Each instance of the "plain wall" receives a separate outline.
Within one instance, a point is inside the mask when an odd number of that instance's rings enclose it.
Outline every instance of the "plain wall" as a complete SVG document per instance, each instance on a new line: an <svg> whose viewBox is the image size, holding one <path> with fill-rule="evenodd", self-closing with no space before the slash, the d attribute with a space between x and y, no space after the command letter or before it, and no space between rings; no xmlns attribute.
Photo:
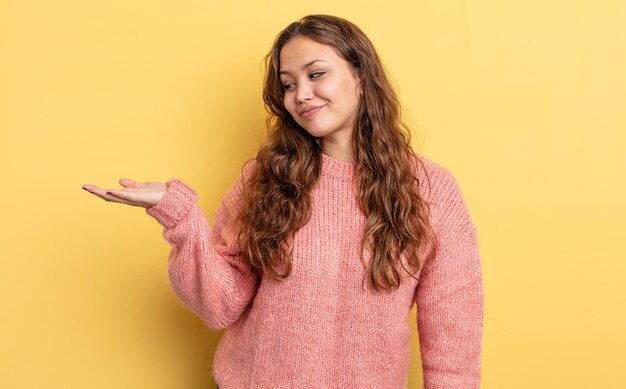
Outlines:
<svg viewBox="0 0 626 389"><path fill-rule="evenodd" d="M457 177L478 232L484 278L485 318L483 345L483 389L626 388L623 351L626 347L625 146L626 113L626 4L622 1L389 1L245 2L112 0L107 2L2 0L0 4L0 170L1 178L0 265L0 388L211 388L211 360L221 333L208 330L172 293L166 273L168 245L157 222L139 208L105 202L80 189L85 182L116 189L119 177L158 182L177 176L193 186L209 219L246 159L252 157L264 135L265 115L261 100L262 60L278 32L293 20L310 13L330 13L350 19L366 32L378 49L400 94L417 150L450 170ZM414 309L410 318L414 332L410 388L421 388L422 378Z"/></svg>

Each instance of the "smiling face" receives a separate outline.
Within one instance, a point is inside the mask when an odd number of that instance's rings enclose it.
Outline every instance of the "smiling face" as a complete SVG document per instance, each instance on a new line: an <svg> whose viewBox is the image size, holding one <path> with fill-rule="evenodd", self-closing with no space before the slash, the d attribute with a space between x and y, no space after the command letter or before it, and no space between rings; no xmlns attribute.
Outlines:
<svg viewBox="0 0 626 389"><path fill-rule="evenodd" d="M361 89L357 78L351 65L337 54L333 48L303 36L295 36L284 45L280 53L280 80L283 86L284 96L284 106L298 124L314 137L322 138L322 148L326 145L343 148L351 147L351 140L359 108Z"/></svg>

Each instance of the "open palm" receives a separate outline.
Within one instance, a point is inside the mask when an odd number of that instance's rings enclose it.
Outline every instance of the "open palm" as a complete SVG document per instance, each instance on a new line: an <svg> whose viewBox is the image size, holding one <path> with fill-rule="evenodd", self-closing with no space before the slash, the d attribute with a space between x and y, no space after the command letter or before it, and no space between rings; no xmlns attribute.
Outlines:
<svg viewBox="0 0 626 389"><path fill-rule="evenodd" d="M109 202L114 202L147 208L153 206L161 200L167 190L168 184L159 182L137 182L130 179L123 178L118 181L124 187L121 189L103 189L91 184L86 184L82 186L83 189Z"/></svg>

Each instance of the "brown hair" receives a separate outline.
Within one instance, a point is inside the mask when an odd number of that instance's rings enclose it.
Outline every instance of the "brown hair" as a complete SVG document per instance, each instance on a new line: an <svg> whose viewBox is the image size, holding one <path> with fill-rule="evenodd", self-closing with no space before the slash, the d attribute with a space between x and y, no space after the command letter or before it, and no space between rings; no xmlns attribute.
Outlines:
<svg viewBox="0 0 626 389"><path fill-rule="evenodd" d="M417 177L417 165L425 170L422 162L415 154L410 145L410 132L402 121L399 101L385 74L383 66L371 42L355 24L341 18L325 15L309 15L290 25L278 35L271 50L265 58L266 70L263 97L269 116L267 120L268 138L256 156L256 164L244 186L241 211L238 219L241 224L239 242L250 263L257 271L276 280L287 278L292 269L291 246L295 232L309 221L311 214L311 199L309 193L318 180L321 172L321 150L319 141L296 123L283 104L283 88L279 76L279 55L286 42L297 36L304 36L331 47L352 66L362 86L362 93L352 143L359 204L367 219L364 235L361 244L361 261L366 269L367 278L374 289L388 291L398 287L402 280L401 266L409 274L399 256L404 253L410 266L416 272L421 262L417 252L428 240L435 248L436 240L429 221L429 208L419 191L420 183ZM366 264L364 250L371 251L371 260Z"/></svg>

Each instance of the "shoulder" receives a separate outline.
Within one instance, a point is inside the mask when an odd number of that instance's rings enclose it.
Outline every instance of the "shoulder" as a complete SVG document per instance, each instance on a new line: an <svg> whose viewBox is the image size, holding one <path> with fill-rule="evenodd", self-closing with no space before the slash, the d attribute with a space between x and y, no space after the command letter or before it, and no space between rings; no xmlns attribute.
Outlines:
<svg viewBox="0 0 626 389"><path fill-rule="evenodd" d="M473 225L464 196L457 180L452 172L441 164L424 157L418 154L419 161L422 163L417 162L418 168L418 176L420 193L430 208L431 216L431 220L435 228L441 231L448 231L461 226L466 226Z"/></svg>
<svg viewBox="0 0 626 389"><path fill-rule="evenodd" d="M416 154L414 164L417 171L417 176L419 183L420 193L427 202L437 203L449 200L453 197L461 195L459 186L457 180L450 170L441 164L430 159L420 154Z"/></svg>

